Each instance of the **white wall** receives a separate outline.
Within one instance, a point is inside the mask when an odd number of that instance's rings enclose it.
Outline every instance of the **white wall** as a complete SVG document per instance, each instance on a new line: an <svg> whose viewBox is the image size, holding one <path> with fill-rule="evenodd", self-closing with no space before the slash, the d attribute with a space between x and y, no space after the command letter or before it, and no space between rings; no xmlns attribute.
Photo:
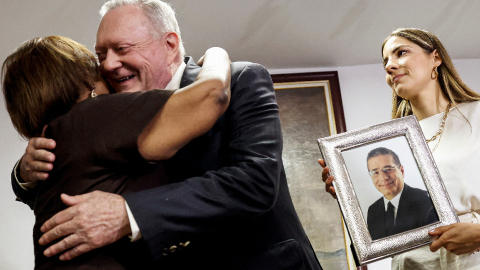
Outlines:
<svg viewBox="0 0 480 270"><path fill-rule="evenodd" d="M385 83L385 72L381 63L377 64L330 68L292 69L283 69L269 70L271 74L293 73L327 71L338 71L346 124L347 130L351 130L360 128L390 120L391 100L391 88ZM475 91L480 92L480 59L461 59L453 61L463 80Z"/></svg>
<svg viewBox="0 0 480 270"><path fill-rule="evenodd" d="M2 101L0 107L0 142L0 222L0 269L33 269L33 249L32 230L34 221L34 217L33 213L28 206L15 201L15 197L10 184L10 174L17 159L23 154L26 144L17 134L12 125L4 104L2 94Z"/></svg>

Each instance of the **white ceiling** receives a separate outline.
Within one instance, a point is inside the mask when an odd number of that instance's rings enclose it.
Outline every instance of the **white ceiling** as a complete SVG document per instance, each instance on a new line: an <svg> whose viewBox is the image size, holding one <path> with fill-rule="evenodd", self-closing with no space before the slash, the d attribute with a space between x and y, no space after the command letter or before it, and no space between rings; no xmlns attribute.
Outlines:
<svg viewBox="0 0 480 270"><path fill-rule="evenodd" d="M400 27L414 27L428 29L439 37L454 59L480 58L478 29L480 25L480 1L468 0L406 0L402 1L368 0L348 1L344 0L170 0L177 14L187 53L198 59L209 46L220 46L226 48L234 61L245 60L261 63L269 69L287 69L317 67L334 67L381 63L380 45L386 36L394 29ZM104 1L98 0L45 0L41 1L21 0L1 0L0 21L2 36L0 43L0 56L3 60L11 51L25 40L38 36L55 35L64 35L83 43L92 49L95 42L95 35L99 20L98 10Z"/></svg>

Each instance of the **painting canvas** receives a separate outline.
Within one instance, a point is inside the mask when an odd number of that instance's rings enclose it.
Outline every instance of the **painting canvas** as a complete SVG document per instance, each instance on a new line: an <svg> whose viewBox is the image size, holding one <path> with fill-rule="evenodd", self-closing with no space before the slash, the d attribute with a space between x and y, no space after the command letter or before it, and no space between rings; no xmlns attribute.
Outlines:
<svg viewBox="0 0 480 270"><path fill-rule="evenodd" d="M354 264L347 260L346 245L341 216L337 202L325 191L325 186L321 179L321 168L317 161L321 156L318 150L317 139L346 131L337 72L319 72L315 73L285 74L272 75L281 119L283 138L283 161L291 194L296 210L321 264L325 270L336 269L355 269Z"/></svg>

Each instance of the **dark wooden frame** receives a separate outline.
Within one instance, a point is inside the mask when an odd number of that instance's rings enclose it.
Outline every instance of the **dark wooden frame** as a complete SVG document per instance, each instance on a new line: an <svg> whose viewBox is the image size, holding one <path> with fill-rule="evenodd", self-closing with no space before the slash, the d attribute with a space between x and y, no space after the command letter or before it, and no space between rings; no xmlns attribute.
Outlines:
<svg viewBox="0 0 480 270"><path fill-rule="evenodd" d="M295 73L285 74L275 74L271 75L273 83L293 83L298 82L321 81L328 81L329 85L332 105L337 134L340 133L346 132L346 126L340 88L338 73L337 71L327 71L325 72ZM357 267L358 270L367 270L367 265Z"/></svg>
<svg viewBox="0 0 480 270"><path fill-rule="evenodd" d="M343 104L341 96L339 80L338 73L337 71L329 71L325 72L298 73L286 74L277 74L271 75L273 83L284 83L312 81L328 81L330 86L330 91L332 99L332 104L334 112L334 116L337 132L337 133L341 133L346 131L345 117L344 118Z"/></svg>

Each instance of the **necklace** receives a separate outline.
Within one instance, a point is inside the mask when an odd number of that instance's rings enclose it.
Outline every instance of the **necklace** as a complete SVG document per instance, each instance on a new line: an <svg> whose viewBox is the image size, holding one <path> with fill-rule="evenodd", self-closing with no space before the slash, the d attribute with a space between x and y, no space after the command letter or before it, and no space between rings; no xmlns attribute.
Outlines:
<svg viewBox="0 0 480 270"><path fill-rule="evenodd" d="M446 120L452 104L452 102L448 102L450 103L448 104L446 110L439 128L436 133L432 138L426 140L427 142L428 143L435 140L439 135L443 132Z"/></svg>

